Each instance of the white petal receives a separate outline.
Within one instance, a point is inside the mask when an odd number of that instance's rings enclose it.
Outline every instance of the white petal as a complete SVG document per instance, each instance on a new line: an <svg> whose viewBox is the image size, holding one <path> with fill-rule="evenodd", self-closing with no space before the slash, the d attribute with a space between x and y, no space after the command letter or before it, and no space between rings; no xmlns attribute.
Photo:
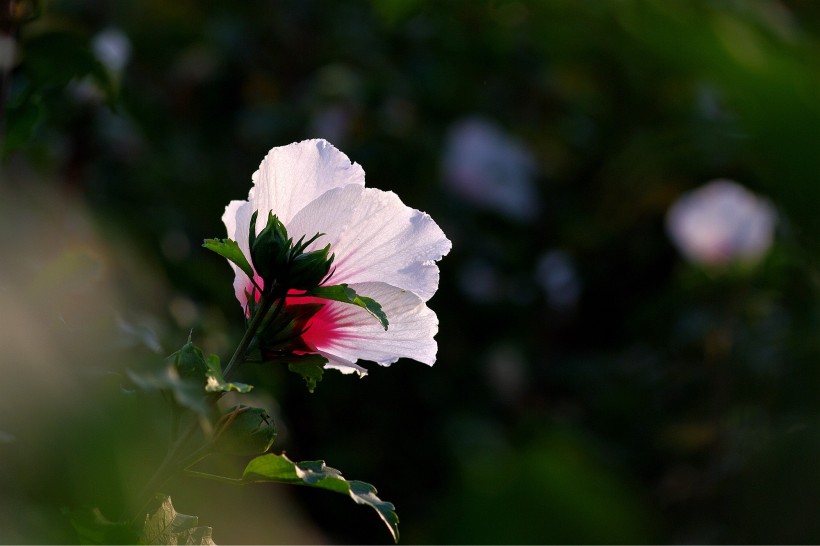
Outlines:
<svg viewBox="0 0 820 546"><path fill-rule="evenodd" d="M352 163L346 155L324 140L308 140L271 149L251 178L255 184L248 195L253 209L259 211L258 231L264 228L268 211L273 211L286 226L294 215L306 205L330 189L351 184L364 187L364 171L358 164Z"/></svg>
<svg viewBox="0 0 820 546"><path fill-rule="evenodd" d="M328 360L324 367L327 369L334 369L346 375L357 373L360 378L366 376L368 372L366 368L360 366L354 362L350 362L333 355L327 354L323 354Z"/></svg>
<svg viewBox="0 0 820 546"><path fill-rule="evenodd" d="M245 201L231 201L227 207L222 217L223 222L226 226L227 230L228 238L235 240L250 263L250 254L248 244L248 234L250 219L252 215L253 211L249 202ZM251 284L251 282L247 275L231 262L229 262L235 273L234 286L235 294L244 310L247 304L247 299L245 292Z"/></svg>
<svg viewBox="0 0 820 546"><path fill-rule="evenodd" d="M334 264L336 269L330 284L344 283L383 282L412 292L426 302L438 288L439 272L435 262L448 253L452 244L429 215L404 205L395 193L356 186L348 186L328 191L301 210L287 226L289 235L297 239L303 235L310 237L319 232L326 234L313 244L314 248L329 244L336 258Z"/></svg>
<svg viewBox="0 0 820 546"><path fill-rule="evenodd" d="M326 307L319 313L329 313L334 324L335 335L319 335L318 329L309 329L303 336L303 340L332 361L326 367L349 371L361 371L360 367L355 365L357 359L369 360L386 366L402 358L410 358L429 365L435 363L437 347L434 337L438 330L438 318L417 295L383 283L363 283L350 286L359 294L370 297L380 303L389 320L389 327L386 332L376 319L359 306L327 300Z"/></svg>

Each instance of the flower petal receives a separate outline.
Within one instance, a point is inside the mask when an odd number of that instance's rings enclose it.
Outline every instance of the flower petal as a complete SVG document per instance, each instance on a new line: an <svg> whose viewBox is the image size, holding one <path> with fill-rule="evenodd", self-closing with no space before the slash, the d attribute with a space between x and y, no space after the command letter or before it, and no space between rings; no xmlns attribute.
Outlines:
<svg viewBox="0 0 820 546"><path fill-rule="evenodd" d="M311 246L316 249L329 243L335 256L335 271L330 284L344 283L383 282L412 292L425 301L429 300L438 288L439 272L435 262L448 253L452 245L432 218L427 214L404 205L395 193L357 186L344 186L327 192L303 208L287 226L290 235L297 238L303 235L309 237L318 232L326 233Z"/></svg>
<svg viewBox="0 0 820 546"><path fill-rule="evenodd" d="M273 211L286 226L293 216L306 205L330 189L351 184L364 187L364 170L356 163L351 163L348 157L325 140L313 139L271 149L252 177L255 186L250 190L249 200L254 210L258 210L260 219L267 218L268 211ZM264 228L265 222L261 222L256 226L259 231Z"/></svg>
<svg viewBox="0 0 820 546"><path fill-rule="evenodd" d="M248 201L231 201L227 207L222 217L222 221L226 225L228 238L235 240L243 253L250 261L250 255L248 243L248 233L250 220L253 213L253 209ZM234 264L229 262L235 273L234 286L235 293L237 298L244 309L247 304L247 298L245 292L252 283L246 274Z"/></svg>
<svg viewBox="0 0 820 546"><path fill-rule="evenodd" d="M438 330L438 318L416 294L383 283L375 282L351 285L358 293L372 298L379 302L389 318L390 325L387 331L365 310L357 306L334 301L322 300L325 306L314 318L302 338L311 347L331 361L326 367L338 369L345 372L356 371L363 375L361 366L354 365L357 359L369 360L385 366L405 357L430 365L435 362L437 347L434 337Z"/></svg>

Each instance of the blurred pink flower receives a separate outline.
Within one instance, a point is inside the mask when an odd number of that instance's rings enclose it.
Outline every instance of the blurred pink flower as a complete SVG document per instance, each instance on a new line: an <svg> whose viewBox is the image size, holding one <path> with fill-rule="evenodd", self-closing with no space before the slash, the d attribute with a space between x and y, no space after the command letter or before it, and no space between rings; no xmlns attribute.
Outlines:
<svg viewBox="0 0 820 546"><path fill-rule="evenodd" d="M536 163L530 152L520 143L512 138L491 122L480 118L469 118L454 125L448 134L443 166L445 183L457 194L477 205L500 213L514 220L529 221L535 219L539 210L538 198L533 181L536 170Z"/></svg>
<svg viewBox="0 0 820 546"><path fill-rule="evenodd" d="M365 187L363 169L325 140L309 140L271 149L252 178L254 184L247 201L231 201L223 216L229 237L237 242L246 256L250 256L248 245L248 228L253 211L258 211L260 219L267 218L269 210L276 214L294 240L323 233L307 250L315 250L330 244L335 257L333 277L325 284L333 285L346 283L359 294L377 300L391 323L386 331L367 311L358 306L322 299L298 298L298 303L321 303L325 306L310 319L302 339L310 349L330 360L326 367L366 375L366 370L355 362L362 359L388 365L405 356L432 366L436 357L437 345L434 339L438 326L436 314L425 305L438 288L439 274L436 262L449 252L452 244L429 215L404 205L396 194ZM252 284L248 276L231 263L236 275L234 283L236 296L243 308L247 305L246 291L253 294ZM263 229L265 222L258 222L257 233Z"/></svg>
<svg viewBox="0 0 820 546"><path fill-rule="evenodd" d="M755 195L733 181L715 180L700 188L684 194L670 208L666 217L667 231L672 241L686 258L698 265L719 266L734 262L754 262L761 258L771 246L776 219L775 210L769 202Z"/></svg>

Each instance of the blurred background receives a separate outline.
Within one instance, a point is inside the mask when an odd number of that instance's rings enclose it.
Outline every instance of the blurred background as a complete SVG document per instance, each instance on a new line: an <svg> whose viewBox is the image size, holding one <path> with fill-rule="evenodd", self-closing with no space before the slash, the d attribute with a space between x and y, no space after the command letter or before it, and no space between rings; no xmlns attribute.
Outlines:
<svg viewBox="0 0 820 546"><path fill-rule="evenodd" d="M440 319L438 362L431 368L408 360L371 371L364 380L329 372L312 395L299 377L282 369L245 367L241 378L258 386L256 402L273 412L280 432L273 449L297 460L324 459L347 477L376 484L381 498L396 503L404 543L820 543L820 336L820 213L820 4L809 0L585 1L257 0L233 2L135 0L2 0L0 18L0 98L3 103L0 196L0 542L75 542L64 509L95 505L114 520L166 450L165 409L158 398L128 390L125 369L152 369L191 336L204 350L228 358L242 334L243 319L226 262L199 247L204 238L226 236L220 217L229 200L246 198L253 173L269 148L308 138L325 137L365 169L368 185L397 192L407 205L429 212L453 241L453 251L441 263L441 288L430 303ZM170 489L177 509L213 526L216 543L384 543L391 539L372 511L333 493L275 485L247 488L179 480Z"/></svg>

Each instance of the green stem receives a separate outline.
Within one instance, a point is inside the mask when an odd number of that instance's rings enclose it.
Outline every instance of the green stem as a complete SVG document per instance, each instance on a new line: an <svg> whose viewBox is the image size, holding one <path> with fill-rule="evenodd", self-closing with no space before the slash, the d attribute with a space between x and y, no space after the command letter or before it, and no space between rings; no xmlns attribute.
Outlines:
<svg viewBox="0 0 820 546"><path fill-rule="evenodd" d="M207 479L233 485L242 485L243 483L242 479L232 478L216 475L208 473L185 469L183 472L185 476Z"/></svg>
<svg viewBox="0 0 820 546"><path fill-rule="evenodd" d="M156 491L162 487L170 478L173 473L177 469L174 463L181 450L196 430L196 424L195 422L180 436L179 436L169 449L164 459L155 473L143 489L139 497L140 501L134 517L130 520L132 525L137 523L137 520L141 517L153 498Z"/></svg>
<svg viewBox="0 0 820 546"><path fill-rule="evenodd" d="M256 313L252 317L243 337L226 367L223 373L224 378L227 380L234 367L241 363L250 344L255 336L260 325L272 304L278 298L263 294L260 300L260 303Z"/></svg>

